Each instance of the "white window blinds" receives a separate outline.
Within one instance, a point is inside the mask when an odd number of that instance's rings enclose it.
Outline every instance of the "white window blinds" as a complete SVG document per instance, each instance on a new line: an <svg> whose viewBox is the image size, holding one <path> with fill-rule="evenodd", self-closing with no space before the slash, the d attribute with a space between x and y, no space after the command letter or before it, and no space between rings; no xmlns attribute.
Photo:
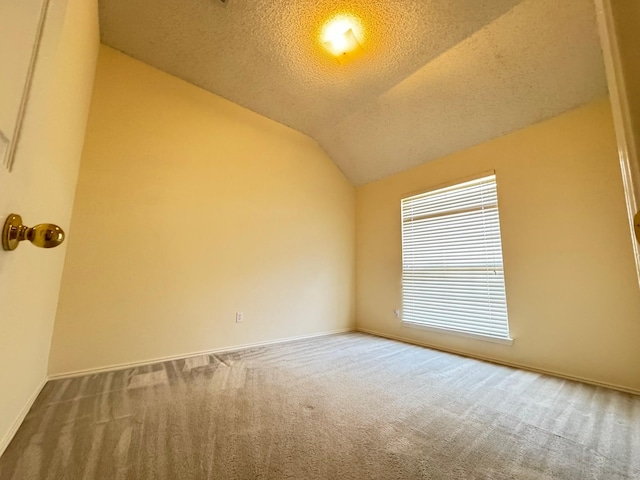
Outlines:
<svg viewBox="0 0 640 480"><path fill-rule="evenodd" d="M485 177L403 199L402 204L403 322L432 328L505 340L510 340L507 314L495 174Z"/></svg>

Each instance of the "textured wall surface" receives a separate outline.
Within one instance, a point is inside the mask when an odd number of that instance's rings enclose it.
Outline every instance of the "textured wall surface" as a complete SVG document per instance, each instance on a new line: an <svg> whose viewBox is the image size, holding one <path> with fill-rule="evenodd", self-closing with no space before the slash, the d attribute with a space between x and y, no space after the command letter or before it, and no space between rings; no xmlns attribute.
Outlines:
<svg viewBox="0 0 640 480"><path fill-rule="evenodd" d="M88 112L99 43L97 5L95 1L70 0L51 2L36 66L20 140L17 147L14 168L10 174L2 168L0 174L0 220L3 224L8 213L19 213L28 226L44 222L54 222L68 231ZM67 242L54 250L37 249L25 242L14 252L0 252L0 386L0 454L9 438L16 421L21 419L21 413L46 378L48 357Z"/></svg>
<svg viewBox="0 0 640 480"><path fill-rule="evenodd" d="M493 0L485 3L462 0L407 0L391 2L347 0L230 0L226 7L216 0L100 0L101 40L114 48L315 138L353 183L362 184L488 140L558 114L605 95L607 90L595 19L595 10L591 0ZM350 14L360 19L362 28L356 28L364 54L342 65L323 48L319 39L323 24L337 14Z"/></svg>
<svg viewBox="0 0 640 480"><path fill-rule="evenodd" d="M100 53L80 174L52 348L50 372L59 373L350 328L354 327L355 190L313 139L104 46ZM235 323L235 312L244 312L244 322Z"/></svg>
<svg viewBox="0 0 640 480"><path fill-rule="evenodd" d="M640 392L640 352L637 342L640 337L640 295L637 286L609 101L602 100L532 127L361 187L357 189L357 326L361 328L469 354L618 386ZM497 178L509 322L514 343L510 346L402 326L392 311L401 306L401 268L400 199L411 192L453 181L495 169Z"/></svg>

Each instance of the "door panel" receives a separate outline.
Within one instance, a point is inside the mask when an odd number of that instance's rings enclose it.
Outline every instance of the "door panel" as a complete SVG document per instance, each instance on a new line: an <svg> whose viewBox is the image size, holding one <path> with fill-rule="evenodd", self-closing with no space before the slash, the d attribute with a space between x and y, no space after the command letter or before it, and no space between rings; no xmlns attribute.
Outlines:
<svg viewBox="0 0 640 480"><path fill-rule="evenodd" d="M640 2L636 0L595 0L596 9L605 64L618 145L621 170L625 193L630 231L635 257L638 282L640 287L640 238L635 234L638 229L640 202L640 161L638 149L640 145L640 56L637 51L640 40Z"/></svg>
<svg viewBox="0 0 640 480"><path fill-rule="evenodd" d="M20 214L27 225L45 222L55 222L68 232L88 110L99 41L96 2L92 0L51 1L46 19L19 140L16 144L14 169L10 172L0 164L0 223L11 213ZM19 248L10 252L0 251L0 383L3 387L0 397L0 454L46 378L50 343L66 246L44 250L23 241ZM31 1L0 0L0 12L6 12L7 2L12 4L16 23L20 21L19 7L32 8ZM22 65L16 64L9 73L19 76ZM5 44L4 33L0 28L0 43ZM34 10L24 11L24 15L33 14ZM2 76L8 71L3 65Z"/></svg>

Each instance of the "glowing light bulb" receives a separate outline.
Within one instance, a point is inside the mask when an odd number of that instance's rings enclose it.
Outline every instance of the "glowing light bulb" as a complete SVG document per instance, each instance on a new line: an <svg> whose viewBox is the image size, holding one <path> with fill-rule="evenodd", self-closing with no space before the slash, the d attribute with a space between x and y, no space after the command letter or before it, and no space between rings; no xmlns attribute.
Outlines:
<svg viewBox="0 0 640 480"><path fill-rule="evenodd" d="M334 18L325 25L322 31L321 39L326 49L340 60L344 55L355 53L361 50L361 46L356 36L355 30L361 30L361 26L355 18L343 15Z"/></svg>

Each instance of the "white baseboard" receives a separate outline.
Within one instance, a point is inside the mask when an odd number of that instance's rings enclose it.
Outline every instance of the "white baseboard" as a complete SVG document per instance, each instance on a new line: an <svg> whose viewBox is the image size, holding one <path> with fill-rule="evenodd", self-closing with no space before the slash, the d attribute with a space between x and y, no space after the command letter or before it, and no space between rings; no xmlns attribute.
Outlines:
<svg viewBox="0 0 640 480"><path fill-rule="evenodd" d="M101 367L85 369L80 370L49 375L47 380L54 380L114 371L141 366L204 355L227 352L249 348L284 343L323 336L356 331L355 327L353 328L347 328L305 335L254 343L229 346L213 349L155 358L146 360L112 365Z"/></svg>
<svg viewBox="0 0 640 480"><path fill-rule="evenodd" d="M19 413L14 422L9 430L0 441L0 458L10 443L29 412L35 401L49 379L45 377L29 398L23 408Z"/></svg>
<svg viewBox="0 0 640 480"><path fill-rule="evenodd" d="M508 362L452 349L447 348L417 340L376 331L364 328L357 327L356 331L384 338L386 338L433 349L466 357L507 366L569 380L606 388L636 395L640 395L640 390L631 389L623 386L601 382L586 378L564 374L559 372L537 368L512 362Z"/></svg>

